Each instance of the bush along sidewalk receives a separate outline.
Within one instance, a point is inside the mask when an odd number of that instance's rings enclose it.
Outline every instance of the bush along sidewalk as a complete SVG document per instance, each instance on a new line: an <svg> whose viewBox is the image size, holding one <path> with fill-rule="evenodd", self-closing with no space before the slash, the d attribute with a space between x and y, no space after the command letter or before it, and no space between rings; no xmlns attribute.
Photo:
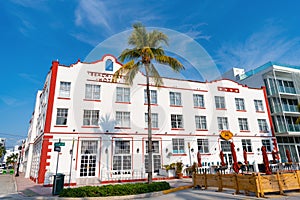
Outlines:
<svg viewBox="0 0 300 200"><path fill-rule="evenodd" d="M165 190L170 189L170 186L168 182L154 182L150 184L146 183L122 184L111 185L97 186L87 186L75 188L62 189L64 190L58 195L61 197L97 197L116 196L133 195L147 193L161 191Z"/></svg>

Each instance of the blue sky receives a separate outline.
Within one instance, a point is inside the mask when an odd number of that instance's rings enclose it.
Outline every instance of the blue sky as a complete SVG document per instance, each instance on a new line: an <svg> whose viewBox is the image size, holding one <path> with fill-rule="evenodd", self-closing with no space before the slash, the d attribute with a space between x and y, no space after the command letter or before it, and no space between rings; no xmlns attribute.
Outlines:
<svg viewBox="0 0 300 200"><path fill-rule="evenodd" d="M200 44L210 56L220 72L224 72L232 67L240 67L248 69L255 68L269 61L273 61L295 65L300 65L299 55L300 51L300 15L299 10L300 2L291 0L287 4L283 1L269 0L262 1L228 0L171 1L167 0L154 1L128 0L105 0L101 1L89 0L56 0L52 1L38 0L8 0L0 2L1 8L0 16L1 24L1 34L0 41L1 47L0 112L1 116L0 125L0 137L8 138L7 142L10 146L16 144L21 139L26 137L30 118L33 111L35 96L38 89L42 89L45 78L53 60L58 60L62 64L69 65L76 62L78 58L84 60L89 53L100 43L114 35L130 29L132 24L137 21L141 22L147 27L159 27L176 31L186 34Z"/></svg>

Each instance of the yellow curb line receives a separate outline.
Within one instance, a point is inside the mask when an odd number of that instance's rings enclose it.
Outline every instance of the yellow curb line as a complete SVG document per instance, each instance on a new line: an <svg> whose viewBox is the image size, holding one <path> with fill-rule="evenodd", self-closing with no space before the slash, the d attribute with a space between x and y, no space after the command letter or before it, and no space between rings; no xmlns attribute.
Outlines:
<svg viewBox="0 0 300 200"><path fill-rule="evenodd" d="M163 194L168 194L172 192L176 192L176 191L188 189L193 187L193 185L188 185L186 186L182 186L175 188L167 190L162 191Z"/></svg>

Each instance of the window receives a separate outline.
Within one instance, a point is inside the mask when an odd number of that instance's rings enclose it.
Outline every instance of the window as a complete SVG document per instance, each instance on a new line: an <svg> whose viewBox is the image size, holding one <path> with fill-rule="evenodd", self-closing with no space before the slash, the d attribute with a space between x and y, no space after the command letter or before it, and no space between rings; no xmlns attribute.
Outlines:
<svg viewBox="0 0 300 200"><path fill-rule="evenodd" d="M268 127L266 119L258 119L258 124L260 133L261 132L268 132Z"/></svg>
<svg viewBox="0 0 300 200"><path fill-rule="evenodd" d="M248 152L252 152L252 148L251 141L250 139L242 139L242 144L243 150L246 150Z"/></svg>
<svg viewBox="0 0 300 200"><path fill-rule="evenodd" d="M230 141L225 141L224 140L220 141L221 143L221 150L224 152L231 152L231 146Z"/></svg>
<svg viewBox="0 0 300 200"><path fill-rule="evenodd" d="M245 108L244 99L242 98L235 98L236 110L245 110Z"/></svg>
<svg viewBox="0 0 300 200"><path fill-rule="evenodd" d="M81 177L90 176L95 176L96 170L96 159L97 155L98 143L97 141L82 141L81 144L81 160L80 171L80 175Z"/></svg>
<svg viewBox="0 0 300 200"><path fill-rule="evenodd" d="M117 87L117 102L130 102L130 88L125 88Z"/></svg>
<svg viewBox="0 0 300 200"><path fill-rule="evenodd" d="M70 97L70 92L71 82L60 82L60 89L59 96L62 97L68 97L66 98Z"/></svg>
<svg viewBox="0 0 300 200"><path fill-rule="evenodd" d="M159 141L152 141L152 153L159 153ZM148 153L148 149L149 143L150 142L146 141L146 153Z"/></svg>
<svg viewBox="0 0 300 200"><path fill-rule="evenodd" d="M130 146L130 141L115 141L115 149L113 159L113 170L130 170L131 168L131 163Z"/></svg>
<svg viewBox="0 0 300 200"><path fill-rule="evenodd" d="M159 141L152 141L152 145L153 161L153 165L152 170L153 168L154 172L158 172L161 167L161 158L159 154ZM146 172L148 172L149 160L148 161L149 156L147 155L145 155L145 168ZM148 149L149 143L150 142L146 141L146 154L148 154Z"/></svg>
<svg viewBox="0 0 300 200"><path fill-rule="evenodd" d="M215 101L216 109L225 109L226 108L225 105L225 98L221 96L215 96Z"/></svg>
<svg viewBox="0 0 300 200"><path fill-rule="evenodd" d="M102 86L98 85L86 84L85 91L85 99L98 100L100 100L100 87Z"/></svg>
<svg viewBox="0 0 300 200"><path fill-rule="evenodd" d="M157 154L155 155L153 155L153 166L152 168L154 172L159 172L159 170L161 167L161 156ZM148 172L149 168L148 169L149 165L149 161L148 159L149 155L145 155L145 169L146 173Z"/></svg>
<svg viewBox="0 0 300 200"><path fill-rule="evenodd" d="M150 104L157 104L157 91L155 90L151 90L149 91L150 93ZM147 103L147 92L145 88L144 93L144 101L146 105Z"/></svg>
<svg viewBox="0 0 300 200"><path fill-rule="evenodd" d="M218 125L218 129L221 130L229 130L228 120L227 117L217 117Z"/></svg>
<svg viewBox="0 0 300 200"><path fill-rule="evenodd" d="M180 106L182 105L181 100L181 93L175 92L170 92L170 105L176 106Z"/></svg>
<svg viewBox="0 0 300 200"><path fill-rule="evenodd" d="M267 151L267 152L271 152L272 151L271 147L271 143L269 139L262 139L262 146L265 146Z"/></svg>
<svg viewBox="0 0 300 200"><path fill-rule="evenodd" d="M209 153L209 148L208 139L197 139L198 151L198 152L203 153Z"/></svg>
<svg viewBox="0 0 300 200"><path fill-rule="evenodd" d="M254 100L255 108L257 112L263 112L264 110L263 104L262 100Z"/></svg>
<svg viewBox="0 0 300 200"><path fill-rule="evenodd" d="M174 128L183 128L183 116L181 115L172 114L171 117L171 127Z"/></svg>
<svg viewBox="0 0 300 200"><path fill-rule="evenodd" d="M158 113L151 113L151 120L152 128L158 128ZM148 113L145 113L145 126L148 127Z"/></svg>
<svg viewBox="0 0 300 200"><path fill-rule="evenodd" d="M99 110L84 110L83 123L83 125L89 125L98 126L99 124Z"/></svg>
<svg viewBox="0 0 300 200"><path fill-rule="evenodd" d="M130 128L130 112L118 112L117 110L116 115L116 123L117 127L125 127Z"/></svg>
<svg viewBox="0 0 300 200"><path fill-rule="evenodd" d="M185 150L184 139L179 139L173 138L172 141L173 153L176 154L185 153Z"/></svg>
<svg viewBox="0 0 300 200"><path fill-rule="evenodd" d="M194 107L199 107L204 108L205 107L204 102L204 96L199 94L193 94Z"/></svg>
<svg viewBox="0 0 300 200"><path fill-rule="evenodd" d="M58 108L57 111L56 125L67 125L68 109L62 108Z"/></svg>
<svg viewBox="0 0 300 200"><path fill-rule="evenodd" d="M113 71L113 63L111 59L108 59L106 62L105 66L105 70L108 71Z"/></svg>
<svg viewBox="0 0 300 200"><path fill-rule="evenodd" d="M206 116L195 116L196 129L204 130L208 129L207 128Z"/></svg>
<svg viewBox="0 0 300 200"><path fill-rule="evenodd" d="M249 130L248 125L248 123L247 118L238 118L239 127L241 131L244 131Z"/></svg>

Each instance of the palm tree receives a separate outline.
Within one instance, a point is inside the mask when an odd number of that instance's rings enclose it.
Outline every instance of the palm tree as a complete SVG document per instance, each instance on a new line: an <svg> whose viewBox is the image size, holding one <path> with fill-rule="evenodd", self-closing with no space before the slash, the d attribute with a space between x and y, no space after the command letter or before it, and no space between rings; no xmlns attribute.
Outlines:
<svg viewBox="0 0 300 200"><path fill-rule="evenodd" d="M18 153L12 153L11 155L7 157L6 161L6 165L8 166L12 164L15 169L15 164L16 164L18 157Z"/></svg>
<svg viewBox="0 0 300 200"><path fill-rule="evenodd" d="M6 150L4 145L2 144L0 144L0 161L2 157L6 154Z"/></svg>
<svg viewBox="0 0 300 200"><path fill-rule="evenodd" d="M125 75L125 80L127 84L132 85L134 79L136 75L140 69L144 69L146 78L146 87L148 115L148 153L149 157L148 170L148 183L152 183L152 131L151 108L149 82L150 77L153 80L156 87L163 85L163 81L153 63L153 60L161 64L167 65L176 72L178 72L184 68L182 64L175 58L166 55L164 51L160 45L163 44L168 45L168 37L163 33L156 30L150 31L152 32L147 32L146 28L140 23L133 24L134 29L128 39L128 44L134 47L131 49L126 49L120 54L119 58L121 62L128 61L121 68L114 73L113 77L113 81L117 82L117 78L121 75Z"/></svg>

